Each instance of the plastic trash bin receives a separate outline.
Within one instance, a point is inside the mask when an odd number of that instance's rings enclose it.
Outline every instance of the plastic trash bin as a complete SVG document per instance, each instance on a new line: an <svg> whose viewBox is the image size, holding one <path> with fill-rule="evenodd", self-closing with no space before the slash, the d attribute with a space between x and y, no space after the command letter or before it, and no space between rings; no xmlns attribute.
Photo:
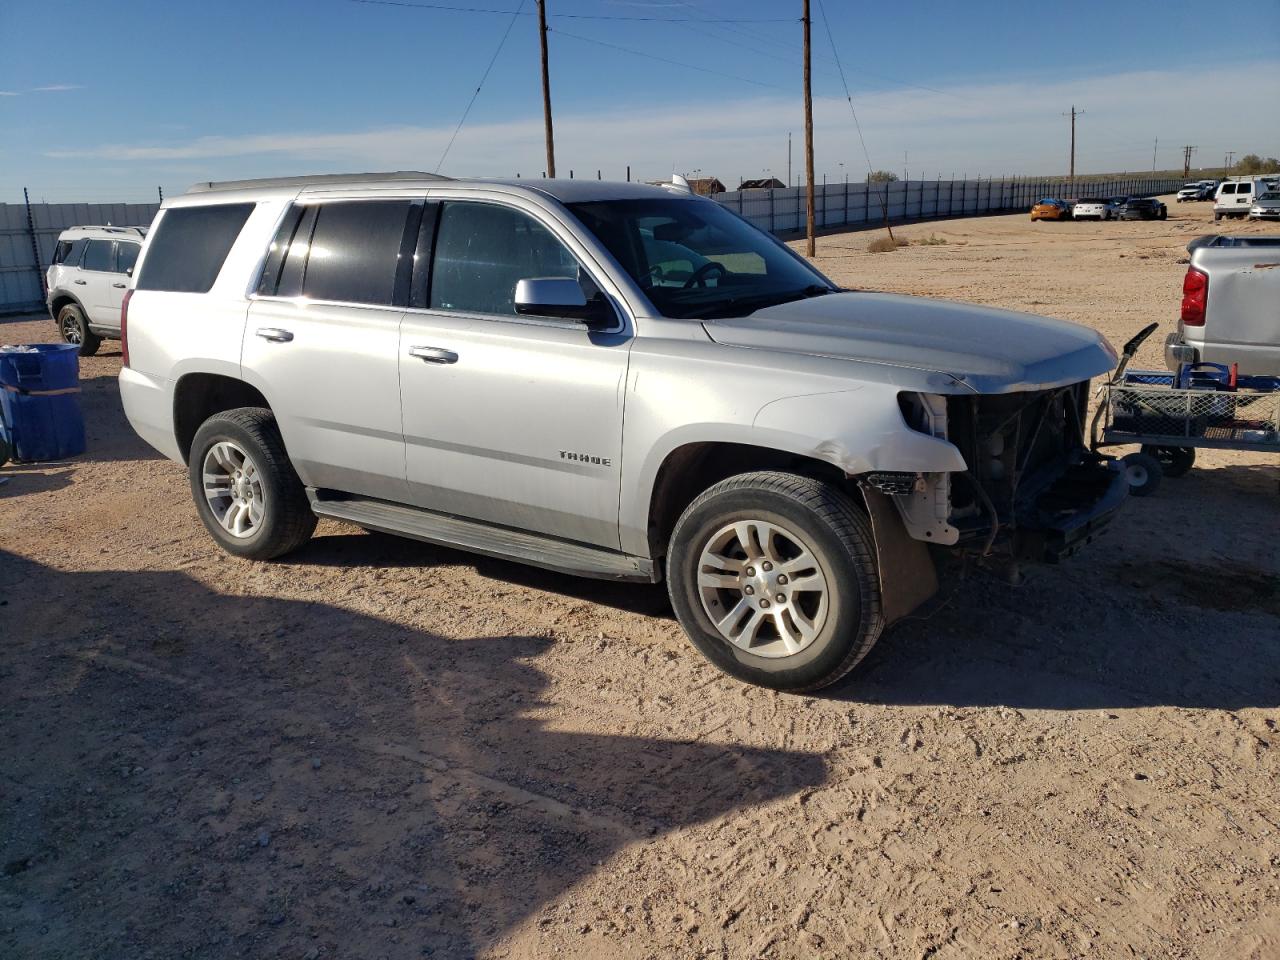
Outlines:
<svg viewBox="0 0 1280 960"><path fill-rule="evenodd" d="M0 430L14 460L29 462L62 459L83 453L86 448L84 422L79 400L78 346L69 344L39 344L23 346L0 346Z"/></svg>

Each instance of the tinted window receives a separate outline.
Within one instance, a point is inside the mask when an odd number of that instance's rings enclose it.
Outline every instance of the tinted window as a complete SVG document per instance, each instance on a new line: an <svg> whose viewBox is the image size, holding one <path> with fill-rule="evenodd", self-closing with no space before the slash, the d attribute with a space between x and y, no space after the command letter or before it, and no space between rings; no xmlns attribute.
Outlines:
<svg viewBox="0 0 1280 960"><path fill-rule="evenodd" d="M117 244L117 261L116 272L125 273L135 266L140 250L140 244L120 241Z"/></svg>
<svg viewBox="0 0 1280 960"><path fill-rule="evenodd" d="M251 203L168 209L163 215L151 238L147 261L143 266L136 285L137 289L203 293L211 288L230 250L254 207Z"/></svg>
<svg viewBox="0 0 1280 960"><path fill-rule="evenodd" d="M84 256L82 268L87 270L108 272L112 270L113 260L113 242L109 240L101 240L95 239L89 241Z"/></svg>
<svg viewBox="0 0 1280 960"><path fill-rule="evenodd" d="M410 202L397 200L379 201L330 202L319 208L303 282L303 295L313 299L385 305L392 304L398 261Z"/></svg>
<svg viewBox="0 0 1280 960"><path fill-rule="evenodd" d="M80 262L84 249L87 244L87 239L81 238L72 242L70 250L67 255L65 262L70 266L78 266Z"/></svg>
<svg viewBox="0 0 1280 960"><path fill-rule="evenodd" d="M578 262L552 233L531 217L517 210L493 204L457 202L443 204L436 241L429 305L434 308L514 316L514 289L520 278L578 277Z"/></svg>
<svg viewBox="0 0 1280 960"><path fill-rule="evenodd" d="M52 260L53 265L63 263L72 247L72 241L58 241Z"/></svg>
<svg viewBox="0 0 1280 960"><path fill-rule="evenodd" d="M1239 183L1237 189L1237 193L1252 193L1252 183Z"/></svg>
<svg viewBox="0 0 1280 960"><path fill-rule="evenodd" d="M1232 183L1222 185L1221 190L1221 194L1234 194L1236 185Z"/></svg>
<svg viewBox="0 0 1280 960"><path fill-rule="evenodd" d="M268 250L257 290L260 295L272 295L276 293L282 267L305 208L294 206L287 211Z"/></svg>

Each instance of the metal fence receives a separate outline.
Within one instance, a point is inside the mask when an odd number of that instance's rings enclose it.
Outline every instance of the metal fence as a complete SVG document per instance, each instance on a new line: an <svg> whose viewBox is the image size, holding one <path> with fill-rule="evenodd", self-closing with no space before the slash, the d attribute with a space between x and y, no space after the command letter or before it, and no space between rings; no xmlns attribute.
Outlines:
<svg viewBox="0 0 1280 960"><path fill-rule="evenodd" d="M86 225L148 226L159 208L157 203L145 204L108 203L20 204L0 203L0 314L44 310L44 272L51 262L58 236L66 227Z"/></svg>
<svg viewBox="0 0 1280 960"><path fill-rule="evenodd" d="M815 223L818 228L875 223L884 221L928 220L1026 209L1043 197L1079 197L1148 196L1176 191L1183 180L1130 178L1099 182L1029 179L1008 179L897 181L886 183L840 183L815 186ZM716 194L714 198L762 229L779 234L802 231L805 225L805 188L792 188L733 191Z"/></svg>
<svg viewBox="0 0 1280 960"><path fill-rule="evenodd" d="M1100 182L1078 182L1073 188L1068 180L1004 179L825 184L815 188L815 221L818 228L877 223L887 218L892 221L937 219L1025 209L1041 197L1147 195L1171 192L1181 185L1182 180L1132 178ZM45 269L50 265L59 232L72 225L148 226L153 220L159 205L117 203L15 204L0 203L0 314L43 310ZM729 191L713 197L756 225L779 235L803 230L805 221L805 189L801 187L766 190Z"/></svg>

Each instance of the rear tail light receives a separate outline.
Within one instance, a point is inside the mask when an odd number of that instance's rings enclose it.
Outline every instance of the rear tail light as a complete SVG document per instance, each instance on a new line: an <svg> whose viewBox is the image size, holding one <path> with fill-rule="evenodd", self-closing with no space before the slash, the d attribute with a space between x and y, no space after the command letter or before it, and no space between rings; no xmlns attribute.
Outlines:
<svg viewBox="0 0 1280 960"><path fill-rule="evenodd" d="M1181 321L1184 326L1203 326L1205 322L1208 282L1207 274L1191 266L1184 277L1183 294L1181 305Z"/></svg>
<svg viewBox="0 0 1280 960"><path fill-rule="evenodd" d="M122 302L120 322L120 328L122 364L125 368L130 366L128 339L128 313L129 303L134 291L131 287L126 290Z"/></svg>

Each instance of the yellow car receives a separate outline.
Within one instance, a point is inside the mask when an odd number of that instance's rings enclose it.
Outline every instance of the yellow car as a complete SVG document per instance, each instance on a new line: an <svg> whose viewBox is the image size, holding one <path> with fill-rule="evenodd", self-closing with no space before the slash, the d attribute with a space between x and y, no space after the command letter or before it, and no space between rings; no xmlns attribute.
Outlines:
<svg viewBox="0 0 1280 960"><path fill-rule="evenodd" d="M1050 198L1046 198L1033 205L1030 212L1031 221L1044 220L1065 220L1071 218L1071 207L1066 201Z"/></svg>

